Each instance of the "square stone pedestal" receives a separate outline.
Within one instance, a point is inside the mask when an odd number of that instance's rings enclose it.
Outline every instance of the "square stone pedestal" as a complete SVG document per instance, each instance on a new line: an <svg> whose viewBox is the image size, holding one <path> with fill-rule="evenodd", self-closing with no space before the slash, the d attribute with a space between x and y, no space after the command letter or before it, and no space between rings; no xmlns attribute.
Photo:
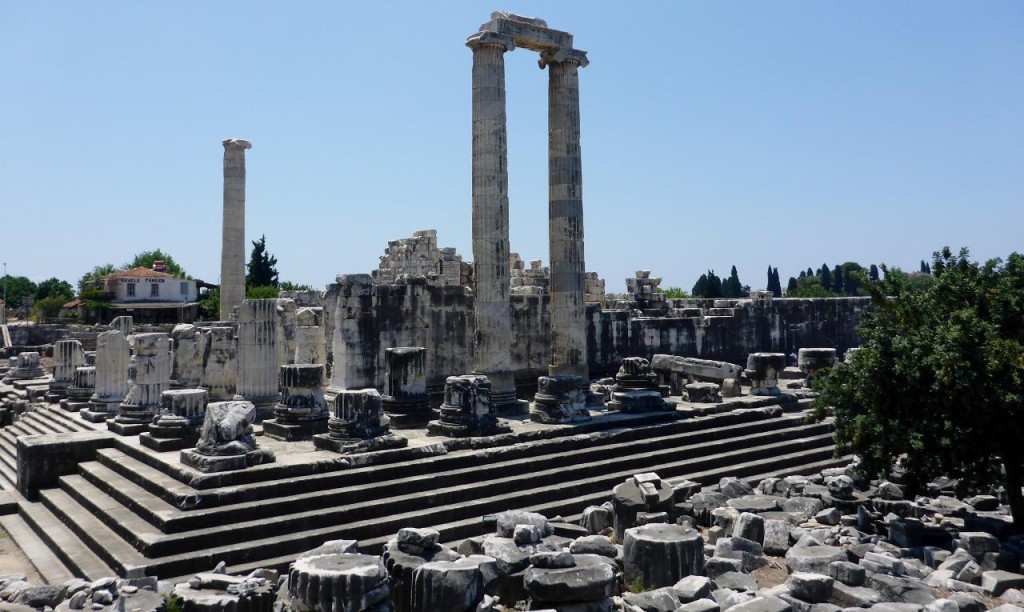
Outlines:
<svg viewBox="0 0 1024 612"><path fill-rule="evenodd" d="M308 440L317 434L323 434L327 432L328 428L328 422L326 418L321 420L301 422L282 422L277 419L263 421L262 426L264 435L278 440L287 441L293 441Z"/></svg>
<svg viewBox="0 0 1024 612"><path fill-rule="evenodd" d="M268 449L257 449L244 455L217 456L200 454L193 449L181 450L180 457L181 463L204 473L212 473L239 470L256 465L275 462L274 453Z"/></svg>
<svg viewBox="0 0 1024 612"><path fill-rule="evenodd" d="M132 436L141 434L147 430L147 424L143 423L126 423L118 422L115 420L108 420L107 425L108 429L113 432L123 436Z"/></svg>
<svg viewBox="0 0 1024 612"><path fill-rule="evenodd" d="M113 410L105 410L105 404L100 404L90 403L88 407L84 409L80 412L81 416L86 420L95 423L100 423L116 417L118 413L116 407L117 403L113 404Z"/></svg>
<svg viewBox="0 0 1024 612"><path fill-rule="evenodd" d="M325 434L313 435L314 446L319 450L327 450L342 454L353 454L404 448L408 446L408 439L402 436L393 433L389 433L385 435L367 439L351 438L338 438Z"/></svg>
<svg viewBox="0 0 1024 612"><path fill-rule="evenodd" d="M185 437L169 438L156 437L151 433L147 431L139 435L140 444L145 447L158 452L163 452L186 449L194 447L198 441L198 435L194 435Z"/></svg>

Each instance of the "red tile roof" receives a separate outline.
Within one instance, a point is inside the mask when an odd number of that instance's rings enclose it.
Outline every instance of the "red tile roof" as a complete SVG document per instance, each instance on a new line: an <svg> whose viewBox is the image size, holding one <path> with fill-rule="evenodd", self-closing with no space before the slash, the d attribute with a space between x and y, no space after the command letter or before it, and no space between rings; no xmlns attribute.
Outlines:
<svg viewBox="0 0 1024 612"><path fill-rule="evenodd" d="M134 277L167 278L175 278L175 276L171 274L160 272L144 267L137 267L130 269L116 272L109 275L105 278Z"/></svg>

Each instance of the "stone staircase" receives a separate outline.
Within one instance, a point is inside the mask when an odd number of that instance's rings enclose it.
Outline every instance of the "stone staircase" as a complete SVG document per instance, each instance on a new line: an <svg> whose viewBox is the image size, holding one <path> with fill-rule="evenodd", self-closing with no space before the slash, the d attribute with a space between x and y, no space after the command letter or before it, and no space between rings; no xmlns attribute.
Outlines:
<svg viewBox="0 0 1024 612"><path fill-rule="evenodd" d="M68 526L63 523L41 503L27 500L17 492L17 441L18 437L42 434L88 431L99 428L55 406L45 406L19 415L11 425L0 428L0 525L22 549L47 583L58 584L72 577L98 578L115 575L114 571L94 554Z"/></svg>
<svg viewBox="0 0 1024 612"><path fill-rule="evenodd" d="M92 424L77 418L55 406L46 406L40 409L29 411L17 416L11 425L0 428L0 490L14 491L17 487L17 437L42 434L88 431L95 429Z"/></svg>
<svg viewBox="0 0 1024 612"><path fill-rule="evenodd" d="M90 578L111 574L154 575L164 579L186 578L224 560L233 574L264 566L283 569L300 553L335 538L358 539L361 551L375 553L403 526L438 528L444 542L454 543L484 532L481 516L509 509L525 509L574 521L586 506L607 501L612 488L634 473L654 470L667 480L688 478L710 486L727 474L758 481L763 476L812 472L849 461L833 458L832 423L806 424L800 406L794 403L789 413L763 407L681 420L653 418L649 424L580 434L571 427L562 435L504 446L416 457L380 465L348 468L341 462L284 462L200 478L137 443L137 438L117 438L113 448L99 449L96 460L79 464L77 473L61 477L59 487L40 491L37 503L21 499L16 516L75 574ZM11 515L0 517L6 527Z"/></svg>

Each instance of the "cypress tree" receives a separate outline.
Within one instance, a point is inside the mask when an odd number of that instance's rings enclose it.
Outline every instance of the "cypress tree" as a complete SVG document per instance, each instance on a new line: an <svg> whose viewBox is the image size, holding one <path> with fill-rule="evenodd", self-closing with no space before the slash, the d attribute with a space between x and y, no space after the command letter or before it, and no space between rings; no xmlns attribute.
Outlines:
<svg viewBox="0 0 1024 612"><path fill-rule="evenodd" d="M823 265L820 271L820 280L822 287L828 291L832 291L832 279L827 264Z"/></svg>

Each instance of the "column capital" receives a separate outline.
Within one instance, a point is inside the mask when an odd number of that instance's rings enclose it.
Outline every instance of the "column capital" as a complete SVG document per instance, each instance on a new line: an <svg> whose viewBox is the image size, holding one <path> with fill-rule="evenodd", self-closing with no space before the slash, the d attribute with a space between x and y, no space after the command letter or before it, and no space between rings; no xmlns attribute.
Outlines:
<svg viewBox="0 0 1024 612"><path fill-rule="evenodd" d="M488 31L481 31L473 34L467 38L465 44L472 49L489 46L499 47L505 52L514 50L516 45L514 39L510 36Z"/></svg>
<svg viewBox="0 0 1024 612"><path fill-rule="evenodd" d="M575 49L565 48L561 48L551 51L544 51L540 53L540 58L538 61L539 68L543 69L552 64L569 62L575 64L579 67L586 67L589 63L587 56L587 52Z"/></svg>
<svg viewBox="0 0 1024 612"><path fill-rule="evenodd" d="M240 139L230 138L223 141L223 145L225 149L229 149L246 150L251 148L251 144L248 140Z"/></svg>

